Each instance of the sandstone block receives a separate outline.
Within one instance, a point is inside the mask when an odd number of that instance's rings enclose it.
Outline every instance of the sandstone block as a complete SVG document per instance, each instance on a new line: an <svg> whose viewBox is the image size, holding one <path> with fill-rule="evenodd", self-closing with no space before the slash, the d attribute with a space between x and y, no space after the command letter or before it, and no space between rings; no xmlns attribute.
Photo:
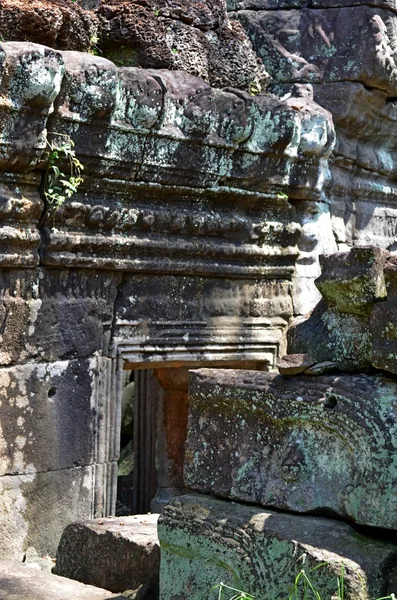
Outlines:
<svg viewBox="0 0 397 600"><path fill-rule="evenodd" d="M68 577L87 584L103 587L114 592L120 592L131 589L137 589L140 585L145 584L152 586L157 594L159 572L160 552L157 534L157 525L158 515L150 515L131 516L109 519L98 519L82 522L71 523L62 534L57 553L56 573L64 577Z"/></svg>
<svg viewBox="0 0 397 600"><path fill-rule="evenodd" d="M328 305L336 311L341 313L364 314L371 310L374 303L386 297L386 289L383 268L390 253L380 248L370 247L354 247L348 252L341 252L328 256L320 257L321 274L316 281L316 285Z"/></svg>
<svg viewBox="0 0 397 600"><path fill-rule="evenodd" d="M0 434L0 475L26 474L84 466L94 462L96 449L96 423L98 418L92 388L94 377L93 369L95 365L86 360L76 360L47 363L29 363L8 368L0 368L1 427Z"/></svg>
<svg viewBox="0 0 397 600"><path fill-rule="evenodd" d="M90 466L37 473L33 472L22 475L7 475L0 477L0 559L11 559L21 562L27 548L32 545L41 556L48 554L54 556L64 528L70 523L79 518L90 518L93 514L93 495L95 476L94 467Z"/></svg>
<svg viewBox="0 0 397 600"><path fill-rule="evenodd" d="M397 505L395 464L397 420L397 386L395 381L381 376L350 375L298 376L288 378L268 373L203 369L191 373L190 408L185 463L185 484L195 490L270 507L302 513L332 514L371 526L397 529Z"/></svg>
<svg viewBox="0 0 397 600"><path fill-rule="evenodd" d="M218 592L211 589L220 581L250 593L260 600L273 600L277 598L288 598L296 575L304 567L323 598L330 598L337 590L337 579L342 562L345 569L345 600L361 600L379 597L390 591L390 581L396 558L397 547L391 543L381 542L360 535L348 525L332 520L263 511L259 508L226 502L203 496L182 496L166 507L159 520L159 536L161 547L160 591L162 600L175 600L188 597L192 600L197 600L204 596L215 600ZM310 572L312 568L326 562L326 566Z"/></svg>
<svg viewBox="0 0 397 600"><path fill-rule="evenodd" d="M31 567L9 561L0 561L0 582L1 588L0 592L2 600L91 600L109 600L113 599L122 600L128 600L123 596L113 594L106 590L87 585L48 573L31 568Z"/></svg>
<svg viewBox="0 0 397 600"><path fill-rule="evenodd" d="M278 369L280 374L287 375L293 375L298 374L304 372L308 368L314 365L315 361L313 361L309 355L303 354L289 354L282 357L278 364Z"/></svg>
<svg viewBox="0 0 397 600"><path fill-rule="evenodd" d="M33 169L38 163L46 146L46 130L48 117L53 110L53 103L59 92L64 70L63 60L60 53L44 46L38 44L9 42L8 44L1 44L0 53L0 67L2 71L7 72L8 76L1 79L1 95L4 99L0 108L1 129L0 138L0 171L22 172Z"/></svg>
<svg viewBox="0 0 397 600"><path fill-rule="evenodd" d="M370 323L370 327L372 334L372 364L377 368L382 369L397 374L397 330L396 326L397 310L397 262L394 257L390 257L385 267L384 272L386 282L387 294L386 301L376 304L371 314Z"/></svg>
<svg viewBox="0 0 397 600"><path fill-rule="evenodd" d="M322 299L311 314L305 317L300 317L292 322L287 334L289 353L308 353L315 362L334 362L337 368L342 371L366 371L372 369L372 339L368 317L360 317L354 314L342 314L327 308L325 303Z"/></svg>

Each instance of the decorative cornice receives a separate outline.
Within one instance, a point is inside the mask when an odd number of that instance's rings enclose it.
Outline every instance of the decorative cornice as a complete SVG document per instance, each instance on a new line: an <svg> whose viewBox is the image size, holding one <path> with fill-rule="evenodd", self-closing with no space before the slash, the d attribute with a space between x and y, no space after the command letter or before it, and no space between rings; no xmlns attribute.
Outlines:
<svg viewBox="0 0 397 600"><path fill-rule="evenodd" d="M335 140L330 114L309 99L281 100L268 94L254 97L235 89L219 90L186 73L125 68L118 69L111 61L84 53L55 51L43 46L27 43L0 44L0 170L6 179L32 169L37 178L26 179L21 194L31 208L19 216L17 200L12 211L4 214L4 224L0 232L0 243L4 248L0 264L34 266L39 263L38 245L41 264L62 267L79 267L128 271L233 277L290 279L298 252L296 244L300 231L287 197L318 198L328 173L327 161ZM40 179L47 167L46 142L59 139L59 135L69 136L84 167L84 183L76 194L59 209L43 213L40 197ZM35 197L30 199L33 184Z"/></svg>

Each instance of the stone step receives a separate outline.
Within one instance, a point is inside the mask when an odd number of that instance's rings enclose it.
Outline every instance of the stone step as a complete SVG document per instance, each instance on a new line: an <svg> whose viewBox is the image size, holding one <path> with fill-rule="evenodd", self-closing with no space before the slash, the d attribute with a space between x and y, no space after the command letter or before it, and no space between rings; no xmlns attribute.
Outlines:
<svg viewBox="0 0 397 600"><path fill-rule="evenodd" d="M55 572L59 575L99 587L104 587L114 592L124 592L128 590L136 590L142 585L149 585L157 596L160 559L160 551L157 533L158 514L147 514L123 517L96 519L80 522L75 522L66 527L62 535L58 548Z"/></svg>
<svg viewBox="0 0 397 600"><path fill-rule="evenodd" d="M161 548L160 600L178 600L186 598L190 600L216 600L219 591L212 589L221 582L251 594L258 600L286 600L290 596L296 575L304 569L324 600L335 597L342 564L344 571L344 600L367 600L384 596L395 591L397 564L397 545L361 535L347 524L330 519L267 511L257 507L220 500L208 496L189 495L179 497L166 507L159 520L158 529Z"/></svg>
<svg viewBox="0 0 397 600"><path fill-rule="evenodd" d="M0 561L0 600L113 600L128 600L126 596L111 593L107 590L82 583L46 572L36 568L32 568L29 564L15 563L11 561Z"/></svg>

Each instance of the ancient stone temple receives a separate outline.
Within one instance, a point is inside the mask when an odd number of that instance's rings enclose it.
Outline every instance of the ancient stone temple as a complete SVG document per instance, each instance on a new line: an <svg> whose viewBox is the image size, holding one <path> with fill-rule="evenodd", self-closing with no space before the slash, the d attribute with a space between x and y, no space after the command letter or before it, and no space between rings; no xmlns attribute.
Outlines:
<svg viewBox="0 0 397 600"><path fill-rule="evenodd" d="M142 503L169 490L183 488L182 467L187 415L187 367L202 365L273 369L280 354L284 354L286 325L293 312L292 285L300 227L290 198L320 197L327 174L327 160L335 139L329 113L308 99L282 101L270 95L254 97L237 90L221 91L188 74L117 67L106 59L82 53L56 51L35 44L10 42L2 45L2 110L1 155L3 223L2 230L2 341L1 498L0 512L2 555L17 556L30 544L44 552L54 552L64 526L73 519L111 514L114 510L120 419L122 368L150 369L160 389L158 403L147 415L149 382L138 384L137 419L144 451L137 448L137 482L147 482L157 461L157 481L151 483ZM73 197L56 210L43 204L47 149L63 139L72 139L84 170L84 182ZM153 444L144 434L157 428L156 410L161 426L157 442L157 458L146 457Z"/></svg>
<svg viewBox="0 0 397 600"><path fill-rule="evenodd" d="M21 560L28 547L54 556L63 530L73 521L115 514L124 383L133 384L133 477L131 513L166 508L159 527L162 548L161 600L173 600L210 589L220 578L268 600L284 593L303 557L311 567L324 560L329 567L315 571L329 596L341 562L346 566L346 597L367 599L396 590L396 548L389 533L396 528L395 464L396 284L396 188L397 6L393 1L215 0L79 0L0 1L0 295L0 557ZM79 164L77 185L72 165Z"/></svg>

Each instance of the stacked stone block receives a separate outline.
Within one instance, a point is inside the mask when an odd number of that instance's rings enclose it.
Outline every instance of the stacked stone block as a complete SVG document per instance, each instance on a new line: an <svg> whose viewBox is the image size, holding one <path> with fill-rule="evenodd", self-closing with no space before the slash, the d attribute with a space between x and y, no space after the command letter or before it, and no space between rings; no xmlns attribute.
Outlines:
<svg viewBox="0 0 397 600"><path fill-rule="evenodd" d="M323 272L317 283L324 297L312 315L292 328L295 353L299 347L297 339L307 341L306 354L284 356L279 376L275 373L202 369L191 373L189 424L185 461L185 482L188 488L205 495L187 496L175 501L160 519L159 534L162 547L161 588L163 600L173 600L188 593L199 599L202 589L223 581L234 587L247 591L262 599L287 598L297 573L303 568L325 599L336 593L338 569L344 568L345 597L353 599L381 597L394 591L397 568L397 545L391 542L397 529L397 471L396 466L397 380L387 370L394 374L387 355L379 362L380 350L385 328L373 328L373 312L394 299L394 287L385 283L385 277L395 262L386 252L371 248L356 248L349 252L322 258ZM330 312L336 324L347 315L362 322L368 333L368 348L377 347L377 366L383 364L383 370L376 371L369 352L366 363L358 356L362 334L347 329L347 321L332 331L333 338L351 339L357 354L344 344L332 345L326 336L316 337L312 320L328 323ZM170 575L174 568L180 576L176 587ZM395 350L389 334L385 341ZM366 525L365 533L356 527ZM322 562L325 566L315 569Z"/></svg>

